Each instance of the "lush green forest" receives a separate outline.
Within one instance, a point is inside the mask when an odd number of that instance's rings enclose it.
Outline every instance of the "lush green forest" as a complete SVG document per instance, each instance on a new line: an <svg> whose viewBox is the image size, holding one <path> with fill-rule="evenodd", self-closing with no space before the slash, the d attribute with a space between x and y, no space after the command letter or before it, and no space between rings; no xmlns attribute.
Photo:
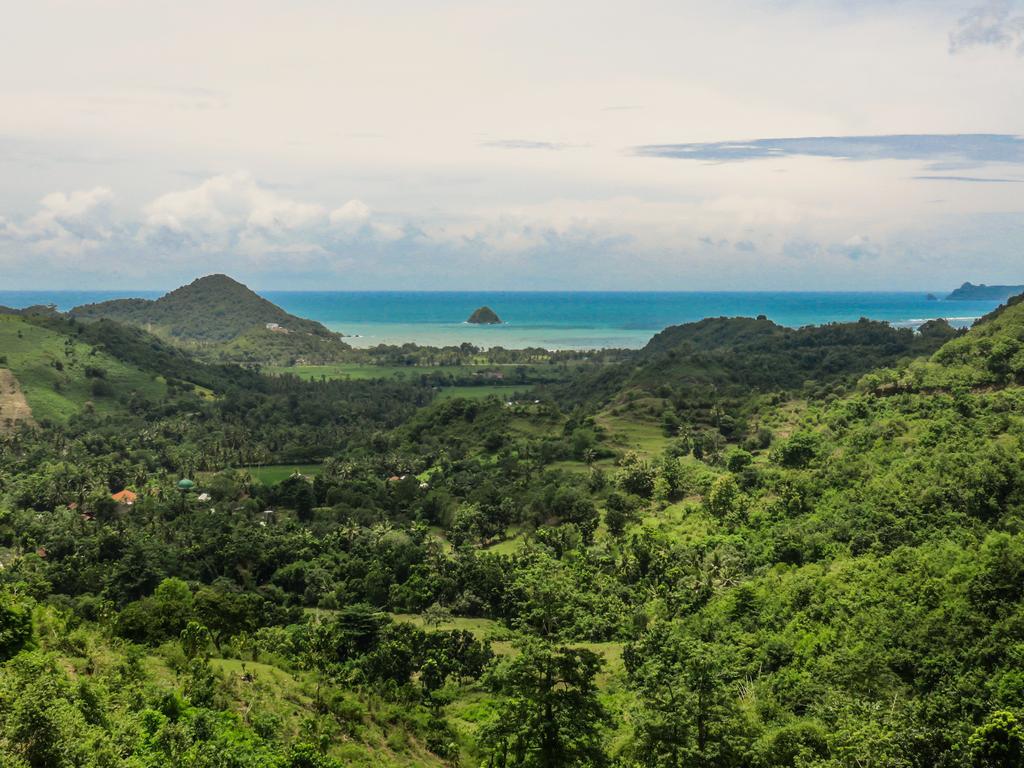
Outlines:
<svg viewBox="0 0 1024 768"><path fill-rule="evenodd" d="M273 369L236 366L170 331L151 335L137 318L74 318L43 311L0 316L0 365L18 380L33 420L0 424L0 764L1 768L425 766L687 768L1000 768L1024 765L1024 302L1012 301L965 333L936 321L916 333L869 321L790 330L763 319L718 318L664 330L639 352L578 353L409 347L346 352L322 366L281 358Z"/></svg>

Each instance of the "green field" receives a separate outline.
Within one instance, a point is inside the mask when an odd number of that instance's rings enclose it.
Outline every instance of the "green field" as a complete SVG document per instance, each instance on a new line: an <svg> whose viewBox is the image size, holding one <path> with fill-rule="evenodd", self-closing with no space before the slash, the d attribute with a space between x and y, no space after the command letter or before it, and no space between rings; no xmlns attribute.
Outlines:
<svg viewBox="0 0 1024 768"><path fill-rule="evenodd" d="M514 394L528 391L529 386L501 385L480 385L478 386L453 386L440 388L437 395L439 399L450 399L458 397L469 399L484 399L491 396L495 396L505 399L509 398Z"/></svg>
<svg viewBox="0 0 1024 768"><path fill-rule="evenodd" d="M408 380L424 376L448 376L465 379L484 371L492 371L496 369L514 367L536 368L536 365L516 366L501 366L492 364L455 366L449 365L430 366L426 365L409 366L395 365L381 365L369 363L337 363L322 365L274 366L265 368L265 372L272 375L294 375L305 380L332 379L369 380L400 378Z"/></svg>
<svg viewBox="0 0 1024 768"><path fill-rule="evenodd" d="M408 379L426 375L465 375L468 369L463 366L398 366L361 363L339 363L326 365L309 365L265 368L266 372L273 375L291 374L305 380L334 379L369 380L399 378Z"/></svg>
<svg viewBox="0 0 1024 768"><path fill-rule="evenodd" d="M256 480L265 485L274 485L286 479L296 472L309 476L315 476L321 472L321 464L282 464L280 465L268 465L240 467L240 469L246 471Z"/></svg>
<svg viewBox="0 0 1024 768"><path fill-rule="evenodd" d="M659 423L638 418L629 414L616 414L610 410L596 415L595 422L606 430L608 442L621 449L632 450L649 457L661 454L670 442Z"/></svg>
<svg viewBox="0 0 1024 768"><path fill-rule="evenodd" d="M1 365L10 369L18 380L35 419L63 422L81 411L89 401L97 413L104 414L122 410L124 406L123 400L135 392L150 400L161 400L166 394L166 385L162 378L143 372L91 347L51 330L34 325L15 315L0 315L0 357L7 361ZM104 373L103 378L87 375L86 368L99 369Z"/></svg>

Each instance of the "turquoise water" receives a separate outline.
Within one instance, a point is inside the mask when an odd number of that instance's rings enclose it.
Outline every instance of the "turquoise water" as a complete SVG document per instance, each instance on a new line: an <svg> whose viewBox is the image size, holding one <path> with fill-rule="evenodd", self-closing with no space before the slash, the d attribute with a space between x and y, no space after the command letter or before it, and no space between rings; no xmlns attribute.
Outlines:
<svg viewBox="0 0 1024 768"><path fill-rule="evenodd" d="M764 316L791 327L867 317L911 328L928 319L943 317L962 327L998 306L998 302L926 300L926 292L412 292L297 292L265 291L261 294L292 314L316 320L346 335L355 347L412 342L429 345L447 345L468 342L478 346L517 348L533 346L555 349L579 349L609 347L638 348L666 326L717 316ZM129 296L157 298L162 292L44 291L0 291L0 305L17 307L52 303L62 310L85 303ZM506 322L500 326L471 326L464 322L475 308L488 305Z"/></svg>

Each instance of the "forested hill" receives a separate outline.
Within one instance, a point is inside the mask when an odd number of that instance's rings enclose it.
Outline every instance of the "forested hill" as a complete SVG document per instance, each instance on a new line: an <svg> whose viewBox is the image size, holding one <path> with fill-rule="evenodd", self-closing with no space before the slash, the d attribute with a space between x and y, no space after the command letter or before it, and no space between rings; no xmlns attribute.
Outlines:
<svg viewBox="0 0 1024 768"><path fill-rule="evenodd" d="M669 327L654 336L635 356L615 368L594 371L588 381L573 382L573 387L553 393L562 401L586 401L598 405L629 392L649 392L680 391L689 401L705 393L714 393L715 399L760 392L800 390L808 380L819 386L842 381L850 383L872 369L894 365L899 360L929 355L960 333L943 320L926 322L918 331L894 328L887 323L862 319L858 322L829 324L791 329L761 316L757 318L720 317Z"/></svg>
<svg viewBox="0 0 1024 768"><path fill-rule="evenodd" d="M123 299L75 307L70 314L77 319L105 318L140 325L152 325L177 338L201 341L227 341L269 324L276 324L287 331L333 338L338 336L319 323L291 315L227 275L217 274L200 278L155 300L137 299Z"/></svg>
<svg viewBox="0 0 1024 768"><path fill-rule="evenodd" d="M845 376L857 376L874 368L891 365L899 359L930 354L958 333L944 321L934 321L923 326L918 334L910 329L897 329L886 323L864 319L853 323L835 323L791 329L762 318L715 318L669 328L656 335L642 352L629 382L642 386L650 386L667 380L693 384L735 385L763 389L800 387L805 380L823 381Z"/></svg>
<svg viewBox="0 0 1024 768"><path fill-rule="evenodd" d="M289 364L298 360L309 362L329 362L337 359L351 348L338 335L317 322L291 315L230 277L218 274L200 278L155 300L137 299L121 299L76 307L68 314L75 319L85 321L104 319L135 325L187 347L196 353L222 361Z"/></svg>

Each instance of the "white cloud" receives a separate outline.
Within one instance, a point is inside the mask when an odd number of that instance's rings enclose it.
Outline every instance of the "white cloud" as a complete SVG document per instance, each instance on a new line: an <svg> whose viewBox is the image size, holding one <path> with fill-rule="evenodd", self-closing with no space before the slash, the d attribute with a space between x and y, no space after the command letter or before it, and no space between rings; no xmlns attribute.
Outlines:
<svg viewBox="0 0 1024 768"><path fill-rule="evenodd" d="M278 194L260 185L247 173L236 174L215 176L190 189L168 193L159 197L146 207L146 225L153 229L167 229L173 232L224 233L233 229L254 228L271 231L296 230L323 222L327 216L324 206L297 201Z"/></svg>
<svg viewBox="0 0 1024 768"><path fill-rule="evenodd" d="M823 197L811 181L816 165L830 161L817 159L793 165L808 178L806 195L771 194L775 178L766 175L763 187L715 184L716 173L734 173L739 165L706 169L710 182L705 197L682 200L631 194L596 198L562 197L516 206L479 205L425 214L378 212L357 197L344 202L300 200L245 173L212 176L189 187L159 194L135 211L114 208L112 192L104 188L46 195L35 212L0 220L0 259L9 271L23 269L31 255L38 275L94 275L107 283L115 275L122 285L170 287L209 271L227 271L260 286L262 279L277 287L628 288L745 288L754 274L759 288L871 287L908 288L925 279L932 288L939 273L923 267L921 242L931 241L928 258L939 259L954 246L933 243L938 232L948 232L954 219L944 207L922 204L911 225L906 218L907 198L923 187L907 177L903 166L893 167L889 184L877 185L877 172L864 164L851 164L844 197ZM1024 241L1019 227L973 227L972 235L993 253L1007 252ZM950 258L941 263L950 285L966 280L963 263ZM1006 192L973 186L984 210ZM870 282L858 269L871 260Z"/></svg>
<svg viewBox="0 0 1024 768"><path fill-rule="evenodd" d="M97 209L108 206L113 200L113 194L108 187L96 187L92 189L76 191L69 194L62 192L55 192L45 196L40 202L43 211L55 219L75 220L92 215Z"/></svg>
<svg viewBox="0 0 1024 768"><path fill-rule="evenodd" d="M0 218L0 242L5 241L21 249L21 253L8 253L8 262L18 257L54 254L69 260L76 260L98 249L115 234L111 205L114 198L111 190L104 186L69 193L55 192L42 197L36 212L20 222Z"/></svg>
<svg viewBox="0 0 1024 768"><path fill-rule="evenodd" d="M333 224L345 225L346 226L355 223L361 224L368 220L371 214L371 209L366 204L359 200L353 199L336 209L330 212L330 222Z"/></svg>
<svg viewBox="0 0 1024 768"><path fill-rule="evenodd" d="M983 46L992 46L1002 48L1013 46L1017 48L1018 53L1024 54L1024 14L1013 14L1020 6L1013 0L991 0L973 8L961 18L956 29L950 33L950 53L956 53L969 48Z"/></svg>

